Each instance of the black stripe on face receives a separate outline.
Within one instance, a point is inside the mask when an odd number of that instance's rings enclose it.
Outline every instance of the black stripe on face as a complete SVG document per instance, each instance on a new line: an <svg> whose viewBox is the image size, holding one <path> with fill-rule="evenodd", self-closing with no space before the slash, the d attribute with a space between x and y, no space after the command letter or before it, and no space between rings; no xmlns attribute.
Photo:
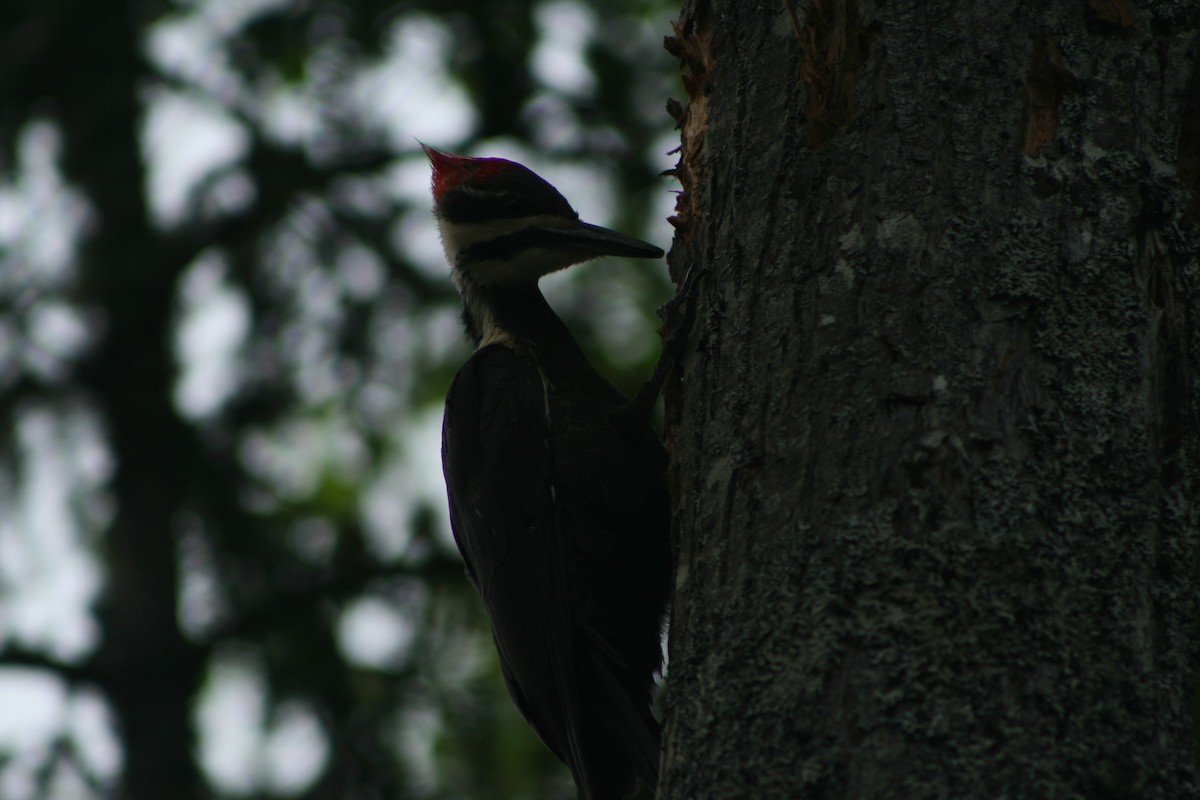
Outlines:
<svg viewBox="0 0 1200 800"><path fill-rule="evenodd" d="M554 215L574 220L579 217L565 198L551 185L529 170L523 168L508 170L476 185L462 184L444 191L438 201L437 212L440 218L451 223L479 223L540 215Z"/></svg>
<svg viewBox="0 0 1200 800"><path fill-rule="evenodd" d="M544 229L532 227L473 244L465 248L459 256L459 263L466 266L492 261L508 261L522 252L536 248L554 249L557 240L547 235Z"/></svg>
<svg viewBox="0 0 1200 800"><path fill-rule="evenodd" d="M437 208L438 217L447 222L465 224L482 223L533 215L528 199L518 197L506 192L490 192L461 188L456 188L444 192Z"/></svg>

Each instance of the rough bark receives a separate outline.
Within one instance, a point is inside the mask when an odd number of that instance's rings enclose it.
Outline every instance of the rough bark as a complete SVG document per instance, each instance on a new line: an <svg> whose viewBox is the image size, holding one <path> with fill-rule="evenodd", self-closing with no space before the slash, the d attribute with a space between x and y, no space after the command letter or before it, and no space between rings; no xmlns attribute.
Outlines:
<svg viewBox="0 0 1200 800"><path fill-rule="evenodd" d="M678 570L672 620L662 798L1184 797L1197 795L1190 719L1200 467L1200 274L1191 187L1196 184L1198 83L1195 3L989 2L929 4L812 0L806 4L688 0L669 48L685 60L688 105L673 107L683 131L679 227L672 268L702 267L694 346L667 406L675 485Z"/></svg>

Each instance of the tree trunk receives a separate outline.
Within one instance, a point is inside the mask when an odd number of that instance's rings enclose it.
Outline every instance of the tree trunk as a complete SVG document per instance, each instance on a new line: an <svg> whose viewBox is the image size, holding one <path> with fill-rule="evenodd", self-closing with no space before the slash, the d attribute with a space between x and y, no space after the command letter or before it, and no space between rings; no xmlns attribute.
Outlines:
<svg viewBox="0 0 1200 800"><path fill-rule="evenodd" d="M176 370L171 349L176 281L185 265L148 223L144 168L138 135L141 31L136 4L80 4L64 16L70 22L55 32L62 37L60 83L49 86L49 93L61 101L58 110L65 138L63 172L91 201L95 224L80 253L80 285L104 324L79 376L88 400L101 415L116 467L111 487L115 513L102 542L107 584L97 610L104 638L90 664L114 710L122 744L122 768L116 796L124 800L188 799L205 794L195 761L191 711L201 676L196 650L184 639L177 620L179 580L174 527L197 455L193 436L178 415L171 400ZM71 50L78 41L91 41L95 50Z"/></svg>
<svg viewBox="0 0 1200 800"><path fill-rule="evenodd" d="M1005 1L927 4L814 0L804 4L687 0L671 49L687 66L679 224L672 268L701 267L694 346L668 402L678 553L661 798L1179 798L1197 795L1190 714L1200 470L1200 295L1194 191L1200 147L1195 3Z"/></svg>

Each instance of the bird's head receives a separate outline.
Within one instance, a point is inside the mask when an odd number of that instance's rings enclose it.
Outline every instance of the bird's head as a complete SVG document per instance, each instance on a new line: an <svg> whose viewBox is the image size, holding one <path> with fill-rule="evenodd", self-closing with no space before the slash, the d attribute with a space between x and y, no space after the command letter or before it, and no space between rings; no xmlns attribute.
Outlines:
<svg viewBox="0 0 1200 800"><path fill-rule="evenodd" d="M422 145L432 165L432 189L436 213L447 258L459 283L479 286L534 283L543 275L592 258L607 255L649 258L660 258L664 251L647 243L601 227L582 222L567 200L549 183L521 164L498 158L472 158L450 154Z"/></svg>

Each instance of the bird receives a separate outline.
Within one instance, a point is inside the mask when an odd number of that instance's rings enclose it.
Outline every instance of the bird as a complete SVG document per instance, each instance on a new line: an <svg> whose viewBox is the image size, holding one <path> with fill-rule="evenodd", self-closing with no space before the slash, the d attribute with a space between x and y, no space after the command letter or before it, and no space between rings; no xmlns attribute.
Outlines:
<svg viewBox="0 0 1200 800"><path fill-rule="evenodd" d="M443 421L442 456L453 537L486 609L505 684L513 702L547 748L571 770L580 800L617 800L655 789L661 729L652 712L654 677L662 668L661 637L673 570L665 450L650 421L650 410L662 379L628 399L595 370L537 286L542 276L603 255L659 259L664 251L646 242L585 222L557 189L525 166L505 159L456 156L421 144L431 164L434 211L451 274L462 300L464 329L476 348L448 388Z"/></svg>

